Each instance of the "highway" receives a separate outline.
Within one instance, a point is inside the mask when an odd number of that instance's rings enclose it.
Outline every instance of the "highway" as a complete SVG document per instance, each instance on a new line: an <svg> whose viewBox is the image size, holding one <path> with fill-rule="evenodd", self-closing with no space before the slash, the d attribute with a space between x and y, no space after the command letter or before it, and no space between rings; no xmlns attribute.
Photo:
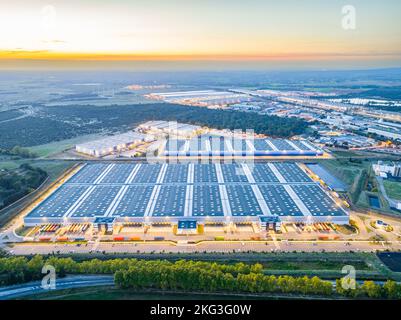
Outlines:
<svg viewBox="0 0 401 320"><path fill-rule="evenodd" d="M95 286L114 285L114 280L113 275L82 275L78 276L68 276L64 278L56 279L56 290L85 287ZM28 283L4 287L0 287L0 300L5 300L17 298L21 298L25 296L42 293L49 291L48 289L43 289L41 286L41 281L36 281Z"/></svg>

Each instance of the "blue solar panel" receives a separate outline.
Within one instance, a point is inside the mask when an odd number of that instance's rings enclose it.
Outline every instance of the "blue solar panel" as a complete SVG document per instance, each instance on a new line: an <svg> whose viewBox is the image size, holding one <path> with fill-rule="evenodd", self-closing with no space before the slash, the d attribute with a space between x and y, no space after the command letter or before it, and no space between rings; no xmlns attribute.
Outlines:
<svg viewBox="0 0 401 320"><path fill-rule="evenodd" d="M89 189L89 186L75 186L63 185L58 189L29 214L30 217L63 217L69 209L79 198L83 193Z"/></svg>
<svg viewBox="0 0 401 320"><path fill-rule="evenodd" d="M110 205L116 196L121 187L119 186L96 186L94 190L79 206L75 211L71 217L88 217L103 216Z"/></svg>
<svg viewBox="0 0 401 320"><path fill-rule="evenodd" d="M163 182L166 183L186 183L187 181L188 169L188 165L186 164L169 164L166 170L166 174L165 174Z"/></svg>
<svg viewBox="0 0 401 320"><path fill-rule="evenodd" d="M306 151L307 151L311 150L305 146L302 142L295 140L291 142L296 145L299 149Z"/></svg>
<svg viewBox="0 0 401 320"><path fill-rule="evenodd" d="M244 155L248 154L278 156L283 155L291 156L292 155L317 155L300 141L291 141L284 139L263 139L259 138L253 139L228 136L206 135L187 140L181 139L170 139L167 141L165 149L166 155L186 155L190 156L201 155ZM188 149L184 150L185 142L188 142Z"/></svg>
<svg viewBox="0 0 401 320"><path fill-rule="evenodd" d="M184 216L185 200L186 186L161 186L159 195L156 201L154 209L151 216Z"/></svg>
<svg viewBox="0 0 401 320"><path fill-rule="evenodd" d="M256 198L250 185L226 185L228 200L231 208L231 212L233 216L252 216L259 215L263 214L263 213Z"/></svg>
<svg viewBox="0 0 401 320"><path fill-rule="evenodd" d="M248 182L247 176L246 175L242 167L238 164L221 164L221 168L225 182Z"/></svg>
<svg viewBox="0 0 401 320"><path fill-rule="evenodd" d="M302 216L302 213L285 189L282 185L259 185L259 189L264 199L272 214L282 216Z"/></svg>
<svg viewBox="0 0 401 320"><path fill-rule="evenodd" d="M114 183L123 183L125 182L132 171L137 166L134 164L115 164L114 166L101 181L101 184Z"/></svg>
<svg viewBox="0 0 401 320"><path fill-rule="evenodd" d="M68 182L71 183L88 183L88 184L92 183L97 179L101 172L107 168L109 164L98 163L96 164L88 164L86 165L80 170L71 178L70 178Z"/></svg>
<svg viewBox="0 0 401 320"><path fill-rule="evenodd" d="M342 210L336 205L334 201L327 196L319 186L315 185L293 185L292 188L297 195L309 210L313 216L323 216L327 215L336 216L344 214Z"/></svg>
<svg viewBox="0 0 401 320"><path fill-rule="evenodd" d="M261 163L254 163L256 164L248 165L248 166L256 182L265 183L278 183L279 181L273 172L267 164Z"/></svg>
<svg viewBox="0 0 401 320"><path fill-rule="evenodd" d="M129 186L126 192L114 211L113 216L128 217L139 217L144 216L147 207L150 201L151 196L154 186L137 186Z"/></svg>
<svg viewBox="0 0 401 320"><path fill-rule="evenodd" d="M288 150L294 150L296 149L292 146L286 141L282 139L269 139L277 149L281 151Z"/></svg>
<svg viewBox="0 0 401 320"><path fill-rule="evenodd" d="M217 175L216 170L214 165L204 164L194 164L194 180L198 183L210 182L217 183Z"/></svg>
<svg viewBox="0 0 401 320"><path fill-rule="evenodd" d="M132 182L133 183L156 183L159 174L161 169L161 164L142 164L135 176Z"/></svg>
<svg viewBox="0 0 401 320"><path fill-rule="evenodd" d="M272 150L272 147L263 139L256 139L252 141L256 150L260 151L267 150Z"/></svg>
<svg viewBox="0 0 401 320"><path fill-rule="evenodd" d="M221 197L220 194L218 185L195 185L193 193L193 201L192 216L222 216L224 215Z"/></svg>
<svg viewBox="0 0 401 320"><path fill-rule="evenodd" d="M300 169L298 165L294 163L285 163L275 162L274 165L282 176L284 177L287 182L312 182L312 181L306 173Z"/></svg>

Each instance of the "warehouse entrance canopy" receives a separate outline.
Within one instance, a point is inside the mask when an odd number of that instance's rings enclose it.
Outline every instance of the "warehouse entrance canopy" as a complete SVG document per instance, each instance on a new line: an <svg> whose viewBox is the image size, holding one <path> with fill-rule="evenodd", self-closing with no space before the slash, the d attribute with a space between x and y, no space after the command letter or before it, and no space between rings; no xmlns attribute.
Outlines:
<svg viewBox="0 0 401 320"><path fill-rule="evenodd" d="M177 234L193 234L197 233L197 221L195 220L179 220L177 226Z"/></svg>

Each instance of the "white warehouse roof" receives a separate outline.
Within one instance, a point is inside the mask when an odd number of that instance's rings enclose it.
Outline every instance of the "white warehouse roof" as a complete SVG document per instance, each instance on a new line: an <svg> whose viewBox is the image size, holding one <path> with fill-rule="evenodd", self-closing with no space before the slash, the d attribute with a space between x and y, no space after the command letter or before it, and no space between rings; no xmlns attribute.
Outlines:
<svg viewBox="0 0 401 320"><path fill-rule="evenodd" d="M136 141L142 141L145 139L145 135L139 133L131 132L127 132L127 133L106 137L102 139L97 140L88 142L82 144L76 145L76 149L98 150L105 149L114 148L120 146L124 146L132 143Z"/></svg>
<svg viewBox="0 0 401 320"><path fill-rule="evenodd" d="M187 132L199 130L202 127L198 126L189 124L182 123L178 123L173 121L149 121L139 125L139 128L147 128L155 130L174 131L179 131L183 132L183 131Z"/></svg>

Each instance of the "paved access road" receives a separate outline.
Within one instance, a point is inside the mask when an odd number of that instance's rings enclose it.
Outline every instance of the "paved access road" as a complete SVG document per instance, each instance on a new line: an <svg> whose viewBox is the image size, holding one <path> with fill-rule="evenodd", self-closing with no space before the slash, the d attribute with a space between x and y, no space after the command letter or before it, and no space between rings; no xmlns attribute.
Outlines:
<svg viewBox="0 0 401 320"><path fill-rule="evenodd" d="M84 275L82 276L68 276L64 278L56 279L56 290L85 287L95 286L114 285L114 280L113 275L100 275L102 276L94 275ZM49 291L49 289L43 289L41 286L41 281L35 281L28 283L4 287L0 287L0 300L4 300L16 298L21 298L25 296L37 294L42 293Z"/></svg>
<svg viewBox="0 0 401 320"><path fill-rule="evenodd" d="M17 244L13 247L8 249L9 253L14 255L49 254L57 254L102 253L110 254L119 253L171 252L175 253L180 252L188 253L199 252L238 252L249 251L262 252L279 251L336 252L347 252L351 251L372 252L378 250L401 251L401 241L383 242L373 243L370 241L360 241L356 240L352 241L303 241L271 240L258 242L246 241L236 241L234 242L226 241L204 242L197 245L174 245L166 242L160 243L118 243L118 244L103 242L98 243L97 247L92 249L92 246L68 244L47 243L27 244Z"/></svg>

